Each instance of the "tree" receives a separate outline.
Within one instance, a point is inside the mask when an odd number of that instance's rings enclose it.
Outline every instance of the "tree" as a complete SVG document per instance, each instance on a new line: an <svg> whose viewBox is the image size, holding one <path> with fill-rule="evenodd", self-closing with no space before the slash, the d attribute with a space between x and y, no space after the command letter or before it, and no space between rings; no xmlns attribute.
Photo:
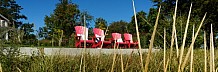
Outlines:
<svg viewBox="0 0 218 72"><path fill-rule="evenodd" d="M17 4L15 0L1 0L0 3L0 14L7 18L10 21L9 26L9 27L4 30L7 31L9 34L8 33L9 37L9 42L13 42L15 40L12 38L18 38L18 42L23 42L21 41L23 37L23 33L25 33L25 36L24 36L26 43L30 43L26 41L29 41L25 38L33 38L34 40L36 39L34 34L30 34L31 31L32 33L33 29L31 29L33 25L34 24L25 23L25 24L21 21L19 20L24 19L26 20L28 18L24 15L20 13L22 12L20 12L23 8L18 4ZM13 34L13 33L17 33L18 34ZM31 40L30 42L32 42Z"/></svg>
<svg viewBox="0 0 218 72"><path fill-rule="evenodd" d="M28 23L26 23L22 25L20 29L24 31L25 36L27 36L31 34L31 33L35 31L32 29L34 26L33 22L32 24Z"/></svg>
<svg viewBox="0 0 218 72"><path fill-rule="evenodd" d="M18 20L23 19L27 19L27 17L19 12L23 9L20 5L17 4L15 0L1 0L0 3L0 14L1 14L7 18L13 23L14 21L14 25L16 29L17 28L21 26L22 24L22 22ZM11 26L13 26L12 23Z"/></svg>
<svg viewBox="0 0 218 72"><path fill-rule="evenodd" d="M119 33L123 34L124 33L128 33L128 29L127 28L128 22L126 22L122 20L114 22L113 22L109 25L108 30L109 28L109 33Z"/></svg>
<svg viewBox="0 0 218 72"><path fill-rule="evenodd" d="M93 16L89 15L90 14L86 11L81 12L78 16L79 18L77 21L76 25L84 26L85 23L86 25L86 27L89 28L90 23L93 19Z"/></svg>
<svg viewBox="0 0 218 72"><path fill-rule="evenodd" d="M216 34L218 31L218 27L217 23L218 24L217 20L218 16L216 13L218 12L218 5L217 7L218 1L216 0L180 0L182 1L178 1L178 7L177 14L181 16L187 17L189 10L190 4L193 3L192 6L191 20L190 22L194 22L193 21L196 23L192 23L196 25L196 27L199 23L199 22L203 17L206 12L207 12L207 16L205 20L204 25L202 28L202 31L205 30L207 34L207 45L209 45L210 26L210 24L213 24L213 28L215 33L212 35L217 35ZM156 3L155 6L160 6L161 4L162 8L162 13L165 17L166 18L172 17L172 15L175 5L175 0L153 0L154 3ZM201 33L200 35L202 35ZM213 36L215 37L217 36Z"/></svg>
<svg viewBox="0 0 218 72"><path fill-rule="evenodd" d="M144 11L140 11L139 13L138 11L136 15L138 24L139 32L142 33L148 33L151 27L151 26L148 25L146 21L147 20L146 13ZM133 15L130 23L128 27L128 28L130 31L130 33L134 33L135 34L136 33L135 24L135 19Z"/></svg>
<svg viewBox="0 0 218 72"><path fill-rule="evenodd" d="M36 44L36 42L37 40L35 35L33 34L34 30L33 31L34 24L32 23L33 24L27 23L25 23L21 26L20 31L21 29L24 33L23 39L24 39L22 43L28 45L32 44Z"/></svg>
<svg viewBox="0 0 218 72"><path fill-rule="evenodd" d="M138 25L138 27L140 35L140 41L142 42L140 42L143 48L144 48L148 47L148 43L150 42L148 42L150 38L150 33L149 32L152 26L149 26L147 20L148 22L147 18L146 14L147 15L144 11L139 11L141 12L137 12L136 16ZM136 34L135 19L134 14L131 19L131 21L128 25L128 27L129 33L133 34L133 39L136 40L137 39L136 36L137 38Z"/></svg>
<svg viewBox="0 0 218 72"><path fill-rule="evenodd" d="M45 22L46 28L48 32L48 36L52 38L52 44L54 41L55 40L59 42L59 47L60 45L60 41L61 43L63 39L68 41L69 40L71 35L74 31L74 25L75 27L77 20L78 22L80 12L77 5L68 1L69 0L60 0L60 4L59 2L56 6L56 10L55 8L54 13L49 16L46 15L44 20Z"/></svg>
<svg viewBox="0 0 218 72"><path fill-rule="evenodd" d="M96 18L95 23L95 27L98 28L103 29L101 30L106 30L107 26L107 21L105 19L101 18Z"/></svg>
<svg viewBox="0 0 218 72"><path fill-rule="evenodd" d="M37 31L38 33L38 37L42 39L49 39L48 31L47 27L39 27L39 30Z"/></svg>

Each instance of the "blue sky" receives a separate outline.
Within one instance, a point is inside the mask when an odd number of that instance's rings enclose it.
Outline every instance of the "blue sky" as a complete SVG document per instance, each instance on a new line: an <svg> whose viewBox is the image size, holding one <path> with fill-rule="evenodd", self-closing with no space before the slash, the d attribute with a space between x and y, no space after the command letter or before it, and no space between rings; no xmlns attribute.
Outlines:
<svg viewBox="0 0 218 72"><path fill-rule="evenodd" d="M79 9L82 11L88 11L88 13L96 18L102 17L103 18L109 23L116 21L123 20L129 22L130 22L131 18L133 15L132 3L131 1L133 0L72 0L72 2L77 4L78 6L79 4ZM24 9L20 12L23 14L27 16L29 20L25 20L22 22L26 22L33 23L36 25L35 29L37 29L44 26L44 19L45 15L49 15L52 14L56 4L59 3L59 0L26 0L28 1L20 0L16 0L18 4L22 6ZM153 7L153 2L152 4L151 0L135 0L136 11L138 12L143 10L144 11L147 13L148 13L150 8ZM91 23L91 25L94 25L94 23Z"/></svg>

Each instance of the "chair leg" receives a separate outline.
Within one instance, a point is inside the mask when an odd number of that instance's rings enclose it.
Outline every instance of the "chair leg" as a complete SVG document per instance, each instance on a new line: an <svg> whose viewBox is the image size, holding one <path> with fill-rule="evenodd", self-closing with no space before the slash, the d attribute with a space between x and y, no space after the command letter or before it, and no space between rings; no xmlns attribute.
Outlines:
<svg viewBox="0 0 218 72"><path fill-rule="evenodd" d="M75 43L75 47L77 48L77 43Z"/></svg>
<svg viewBox="0 0 218 72"><path fill-rule="evenodd" d="M79 43L79 48L83 48L81 46L81 43Z"/></svg>
<svg viewBox="0 0 218 72"><path fill-rule="evenodd" d="M119 48L119 43L116 43L115 45L115 49L118 48Z"/></svg>
<svg viewBox="0 0 218 72"><path fill-rule="evenodd" d="M128 44L128 48L130 48L130 46L132 45Z"/></svg>
<svg viewBox="0 0 218 72"><path fill-rule="evenodd" d="M116 46L118 46L115 48L120 48L119 42Z"/></svg>
<svg viewBox="0 0 218 72"><path fill-rule="evenodd" d="M93 45L90 47L95 48L100 47L98 46L102 43L95 43L97 44L91 44Z"/></svg>
<svg viewBox="0 0 218 72"><path fill-rule="evenodd" d="M80 47L80 42L76 42L75 45L75 47L78 47L76 48Z"/></svg>
<svg viewBox="0 0 218 72"><path fill-rule="evenodd" d="M138 44L136 44L136 48L138 49Z"/></svg>

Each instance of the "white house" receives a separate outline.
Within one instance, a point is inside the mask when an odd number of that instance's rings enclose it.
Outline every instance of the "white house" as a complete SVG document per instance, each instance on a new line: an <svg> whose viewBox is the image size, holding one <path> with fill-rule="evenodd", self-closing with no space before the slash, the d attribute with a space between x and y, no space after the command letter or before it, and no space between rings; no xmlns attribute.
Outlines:
<svg viewBox="0 0 218 72"><path fill-rule="evenodd" d="M10 24L11 24L10 20L5 17L4 16L0 14L0 28L3 27L8 27L9 25ZM8 41L8 33L6 33L4 37L6 41L7 39Z"/></svg>

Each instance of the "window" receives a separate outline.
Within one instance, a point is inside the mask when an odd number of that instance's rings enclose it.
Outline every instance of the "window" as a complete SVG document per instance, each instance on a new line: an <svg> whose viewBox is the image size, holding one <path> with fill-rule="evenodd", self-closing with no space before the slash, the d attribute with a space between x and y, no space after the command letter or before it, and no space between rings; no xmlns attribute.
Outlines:
<svg viewBox="0 0 218 72"><path fill-rule="evenodd" d="M5 22L3 19L2 24L1 28L2 27L5 27L6 20Z"/></svg>
<svg viewBox="0 0 218 72"><path fill-rule="evenodd" d="M3 20L0 20L0 27L2 27L2 24Z"/></svg>
<svg viewBox="0 0 218 72"><path fill-rule="evenodd" d="M7 23L8 24L5 20L0 20L0 27L7 27Z"/></svg>

